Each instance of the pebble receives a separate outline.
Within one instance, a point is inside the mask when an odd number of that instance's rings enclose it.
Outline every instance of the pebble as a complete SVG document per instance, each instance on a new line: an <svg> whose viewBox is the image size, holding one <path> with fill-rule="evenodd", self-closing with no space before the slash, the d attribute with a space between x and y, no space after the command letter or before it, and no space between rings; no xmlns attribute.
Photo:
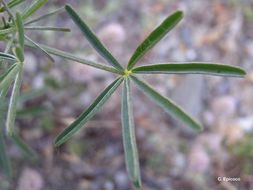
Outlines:
<svg viewBox="0 0 253 190"><path fill-rule="evenodd" d="M119 171L115 174L114 179L117 186L123 189L129 189L129 183L128 178L126 173L121 171Z"/></svg>
<svg viewBox="0 0 253 190"><path fill-rule="evenodd" d="M213 112L215 116L221 118L230 117L234 115L236 113L237 101L233 96L226 95L224 96L218 97L213 100L212 99L211 106L212 112Z"/></svg>
<svg viewBox="0 0 253 190"><path fill-rule="evenodd" d="M210 158L205 149L203 146L197 144L192 147L192 148L189 155L189 169L192 171L204 173L204 172L208 171L210 164Z"/></svg>
<svg viewBox="0 0 253 190"><path fill-rule="evenodd" d="M104 185L104 189L107 190L114 190L114 184L110 181L106 181Z"/></svg>
<svg viewBox="0 0 253 190"><path fill-rule="evenodd" d="M119 43L123 43L126 38L126 34L125 30L121 24L115 22L113 23L109 23L105 26L100 29L98 33L99 38L106 44L109 43L114 43L112 44Z"/></svg>
<svg viewBox="0 0 253 190"><path fill-rule="evenodd" d="M38 63L38 59L36 59L35 55L29 52L26 52L25 55L25 62L24 66L25 70L26 71L30 73L32 73L36 72Z"/></svg>
<svg viewBox="0 0 253 190"><path fill-rule="evenodd" d="M44 83L44 78L45 78L44 74L39 74L33 78L32 84L33 88L37 89L41 89L45 86Z"/></svg>
<svg viewBox="0 0 253 190"><path fill-rule="evenodd" d="M18 186L17 190L40 190L44 189L44 181L40 173L37 171L33 169L29 168L25 168L21 174L21 175L18 182Z"/></svg>

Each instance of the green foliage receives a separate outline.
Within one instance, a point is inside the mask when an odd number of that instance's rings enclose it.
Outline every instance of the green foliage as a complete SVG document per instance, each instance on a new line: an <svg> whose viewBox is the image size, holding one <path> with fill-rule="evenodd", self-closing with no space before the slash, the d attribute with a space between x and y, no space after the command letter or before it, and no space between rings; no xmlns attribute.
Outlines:
<svg viewBox="0 0 253 190"><path fill-rule="evenodd" d="M70 16L79 28L80 28L84 35L90 43L97 51L101 56L105 58L108 62L110 64L119 70L121 70L123 69L121 65L118 62L110 53L99 40L96 36L82 20L78 15L71 7L67 5L65 8L66 8L66 10Z"/></svg>
<svg viewBox="0 0 253 190"><path fill-rule="evenodd" d="M7 136L11 138L24 153L32 157L34 153L21 139L18 135L15 126L15 116L21 113L17 111L18 98L20 93L23 66L25 63L24 51L27 46L39 49L53 62L54 60L50 54L58 56L116 74L117 78L111 83L79 117L56 137L55 142L55 146L59 146L65 142L94 116L123 82L121 109L123 144L125 154L126 166L130 179L137 188L141 187L141 180L137 147L136 143L134 119L132 107L131 92L131 81L147 96L172 116L192 128L198 130L202 129L201 125L199 124L187 114L176 104L169 99L161 95L138 76L136 75L145 74L154 74L158 73L165 74L198 74L213 75L233 77L243 77L246 73L241 68L218 64L204 63L178 63L154 64L143 66L135 67L136 63L157 43L183 19L183 11L176 11L169 16L139 45L129 60L127 67L125 69L100 41L92 31L71 6L66 5L65 10L89 42L96 50L110 65L101 64L77 57L70 53L66 52L50 47L35 42L25 34L26 30L40 31L49 30L66 32L71 31L66 28L46 26L29 26L29 24L45 19L62 11L62 9L57 10L35 18L30 18L38 9L45 5L48 0L36 0L26 9L20 13L18 12L13 17L11 9L21 4L23 0L12 0L6 4L3 0L0 8L0 12L6 12L7 18L3 17L3 26L0 26L0 40L6 42L6 47L5 52L0 52L0 63L6 62L12 64L0 78L0 111L4 108L6 95L13 82L11 97L9 103L5 128L7 132ZM10 175L10 165L6 154L4 141L3 128L0 128L0 165L6 173ZM45 111L41 106L37 109L31 109L37 112ZM25 115L31 110L26 110ZM14 50L12 55L10 49ZM3 118L0 122L3 123ZM2 117L3 111L0 115Z"/></svg>
<svg viewBox="0 0 253 190"><path fill-rule="evenodd" d="M105 89L96 99L87 110L82 113L72 124L56 137L55 141L55 145L58 146L65 142L66 141L79 129L84 126L85 123L89 120L98 112L101 107L108 99L122 82L123 80L122 78L118 78Z"/></svg>
<svg viewBox="0 0 253 190"><path fill-rule="evenodd" d="M106 59L108 63L118 71L113 70L113 68L103 67L99 64L77 58L64 52L43 46L50 53L75 61L114 73L118 74L119 78L117 79L104 90L96 99L87 110L82 113L74 122L56 137L55 142L55 146L59 146L66 141L76 132L87 123L88 120L97 113L100 108L111 95L119 86L123 81L122 103L121 107L122 117L122 126L123 142L125 155L126 165L129 176L133 183L137 188L141 187L141 179L139 166L137 146L135 136L135 131L133 115L131 97L130 82L133 81L139 88L143 92L158 105L175 118L192 128L198 130L202 129L201 125L184 112L180 107L167 98L161 95L147 84L136 76L143 73L148 74L160 73L167 74L200 74L217 75L233 77L243 77L246 73L240 68L224 65L205 63L192 63L170 64L155 64L147 66L135 67L134 66L141 57L168 33L182 19L183 15L182 11L177 11L165 19L165 21L159 26L139 45L129 61L126 70L121 67L119 63L104 46L75 11L68 4L65 8L68 13L90 43L97 51L100 55Z"/></svg>
<svg viewBox="0 0 253 190"><path fill-rule="evenodd" d="M133 73L148 74L199 74L212 75L223 76L238 77L242 77L246 74L245 71L237 67L233 67L228 65L217 64L203 63L178 63L178 62L175 64L171 63L167 64L161 64L151 65L141 66L134 69L133 68Z"/></svg>
<svg viewBox="0 0 253 190"><path fill-rule="evenodd" d="M141 187L141 179L139 165L138 154L135 135L135 130L133 114L132 108L131 93L130 85L130 81L129 77L125 77L122 94L122 105L121 110L122 116L122 125L123 143L124 147L127 170L131 179L136 187Z"/></svg>
<svg viewBox="0 0 253 190"><path fill-rule="evenodd" d="M167 17L160 26L157 27L144 41L139 45L130 59L127 66L128 70L132 69L139 59L144 56L146 52L147 52L157 43L171 30L178 24L183 17L183 12L181 11L176 11L176 12Z"/></svg>
<svg viewBox="0 0 253 190"><path fill-rule="evenodd" d="M5 71L0 76L0 128L0 167L8 177L11 177L11 166L6 152L4 131L6 131L6 136L10 138L12 142L16 144L26 157L31 158L36 158L34 151L21 139L15 126L16 115L21 116L25 114L44 111L42 108L16 112L20 97L20 91L22 83L23 68L25 63L25 57L24 55L26 43L32 43L34 47L44 52L51 61L54 61L52 57L46 51L25 35L26 30L37 30L41 31L46 30L60 31L66 32L71 31L67 28L65 28L42 26L29 26L29 24L34 23L60 12L59 10L41 16L35 19L30 18L37 10L44 6L47 0L34 0L32 4L23 11L19 10L19 5L25 1L23 0L12 0L7 3L3 0L0 0L0 12L3 12L2 17L3 22L0 28L0 41L3 41L6 45L5 51L0 53L0 63L4 64ZM9 89L11 89L11 94L9 102L7 107L6 99ZM4 121L4 116L7 110L7 115L5 123ZM15 14L12 13L17 10ZM15 9L11 10L15 7Z"/></svg>

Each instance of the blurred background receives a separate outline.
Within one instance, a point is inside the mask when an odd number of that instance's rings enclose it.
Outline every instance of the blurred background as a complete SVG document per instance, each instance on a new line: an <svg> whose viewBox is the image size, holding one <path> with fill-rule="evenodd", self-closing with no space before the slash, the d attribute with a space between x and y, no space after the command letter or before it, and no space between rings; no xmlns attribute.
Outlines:
<svg viewBox="0 0 253 190"><path fill-rule="evenodd" d="M185 19L137 64L142 64L193 61L202 61L228 64L243 67L248 73L245 79L189 75L162 75L142 76L160 92L172 99L203 124L204 132L197 133L171 119L165 112L154 104L132 85L137 138L143 184L144 190L239 190L253 189L253 62L253 0L215 0L211 1L193 0L131 0L125 1L103 0L53 0L37 14L53 11L67 3L71 4L122 64L126 64L138 44L164 19L175 10L179 9L185 12ZM125 167L121 132L120 109L120 88L109 100L97 115L79 132L70 140L58 149L52 146L54 137L75 119L116 76L78 63L68 61L55 57L56 63L52 64L40 51L27 48L26 53L25 71L20 99L17 123L21 136L38 154L38 161L32 162L22 154L16 146L8 141L8 152L12 161L15 182L11 183L0 173L0 189L37 190L127 190L134 189L128 179ZM65 12L41 22L41 25L51 25L71 27L72 33L37 32L27 33L33 40L74 54L87 59L106 63L91 47ZM217 177L233 177L240 178L241 182L218 182Z"/></svg>

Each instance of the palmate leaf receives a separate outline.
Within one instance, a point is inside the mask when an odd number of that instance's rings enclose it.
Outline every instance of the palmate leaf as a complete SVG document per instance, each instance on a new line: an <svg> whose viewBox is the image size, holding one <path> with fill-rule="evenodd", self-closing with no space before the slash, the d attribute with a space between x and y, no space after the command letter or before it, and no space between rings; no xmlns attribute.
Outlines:
<svg viewBox="0 0 253 190"><path fill-rule="evenodd" d="M54 142L55 146L59 146L65 142L77 131L82 127L83 127L85 123L91 119L99 110L101 107L115 91L120 84L122 83L123 79L122 77L117 79L106 88L96 99L90 106L87 110L82 113L73 123L57 136Z"/></svg>
<svg viewBox="0 0 253 190"><path fill-rule="evenodd" d="M124 81L124 84L122 94L121 112L122 128L123 143L124 147L126 165L128 173L133 183L137 188L141 187L141 178L140 174L139 161L137 147L136 143L135 130L133 115L132 110L132 104L131 97L130 82L128 77L126 77Z"/></svg>
<svg viewBox="0 0 253 190"><path fill-rule="evenodd" d="M22 18L25 20L26 19L32 15L39 9L43 6L49 1L47 0L34 0L32 4L26 9L24 11L22 14Z"/></svg>
<svg viewBox="0 0 253 190"><path fill-rule="evenodd" d="M133 54L128 63L128 67L127 65L128 70L132 69L139 59L144 56L146 52L150 49L157 43L171 30L178 24L183 17L183 12L181 11L176 11L165 19L147 38L139 45Z"/></svg>
<svg viewBox="0 0 253 190"><path fill-rule="evenodd" d="M99 54L107 60L107 62L117 69L121 71L124 69L122 67L118 62L112 55L105 47L96 36L92 31L84 22L79 16L73 9L71 6L67 5L66 4L65 8L68 13L77 26L78 26L84 35L90 43L96 50Z"/></svg>
<svg viewBox="0 0 253 190"><path fill-rule="evenodd" d="M244 77L246 73L242 68L226 65L219 64L205 63L167 63L169 64L164 64L148 65L137 67L132 70L133 73L148 74L195 74L214 75L220 76L237 77Z"/></svg>
<svg viewBox="0 0 253 190"><path fill-rule="evenodd" d="M131 76L131 78L142 92L145 94L158 105L162 108L168 113L176 119L177 119L193 129L202 130L202 126L193 119L188 115L178 106L173 102L167 98L161 95L150 86L143 81L134 76Z"/></svg>

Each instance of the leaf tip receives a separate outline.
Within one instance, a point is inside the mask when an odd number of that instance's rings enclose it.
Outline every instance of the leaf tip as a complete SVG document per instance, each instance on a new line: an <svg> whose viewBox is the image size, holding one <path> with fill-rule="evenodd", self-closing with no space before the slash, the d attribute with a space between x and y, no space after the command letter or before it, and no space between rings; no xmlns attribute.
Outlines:
<svg viewBox="0 0 253 190"><path fill-rule="evenodd" d="M176 13L181 16L183 17L184 16L184 12L181 10L177 10Z"/></svg>
<svg viewBox="0 0 253 190"><path fill-rule="evenodd" d="M67 11L71 9L72 9L71 5L67 4L64 6L65 10L67 10Z"/></svg>
<svg viewBox="0 0 253 190"><path fill-rule="evenodd" d="M141 182L140 178L137 179L133 181L133 185L137 188L141 188L142 185Z"/></svg>
<svg viewBox="0 0 253 190"><path fill-rule="evenodd" d="M192 121L195 122L191 125L188 126L190 126L195 130L198 132L202 132L204 129L203 125L202 125L198 122L195 120Z"/></svg>
<svg viewBox="0 0 253 190"><path fill-rule="evenodd" d="M58 147L64 143L65 142L61 137L60 139L59 134L54 140L53 145L55 146L53 147Z"/></svg>
<svg viewBox="0 0 253 190"><path fill-rule="evenodd" d="M199 125L197 129L198 132L202 132L204 129L202 125Z"/></svg>
<svg viewBox="0 0 253 190"><path fill-rule="evenodd" d="M245 77L247 74L247 72L243 69L241 69L241 77Z"/></svg>

